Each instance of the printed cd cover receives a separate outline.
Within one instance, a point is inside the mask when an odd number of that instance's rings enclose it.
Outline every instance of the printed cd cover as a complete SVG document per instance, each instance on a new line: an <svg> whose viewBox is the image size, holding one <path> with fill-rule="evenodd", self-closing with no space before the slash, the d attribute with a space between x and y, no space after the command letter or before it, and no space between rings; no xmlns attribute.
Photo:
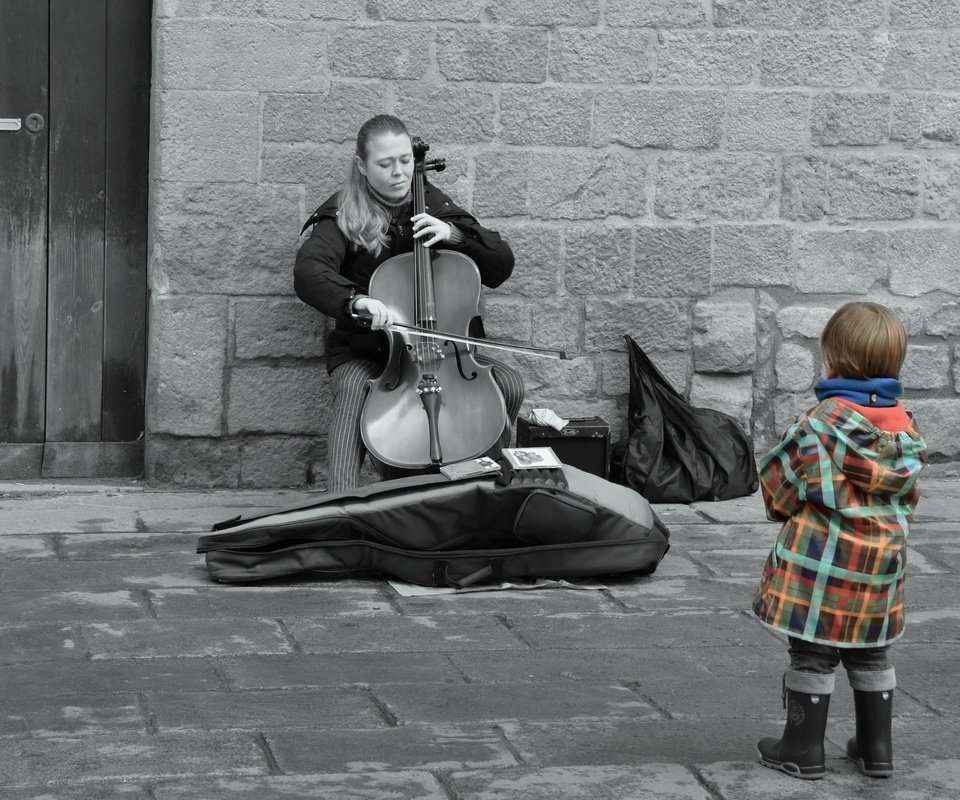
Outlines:
<svg viewBox="0 0 960 800"><path fill-rule="evenodd" d="M503 450L503 454L507 461L516 469L551 468L558 468L563 466L551 447L525 447L523 448L508 448Z"/></svg>
<svg viewBox="0 0 960 800"><path fill-rule="evenodd" d="M444 465L440 467L440 472L449 478L454 479L469 477L477 475L490 474L497 474L501 471L500 466L497 462L487 456L478 458Z"/></svg>

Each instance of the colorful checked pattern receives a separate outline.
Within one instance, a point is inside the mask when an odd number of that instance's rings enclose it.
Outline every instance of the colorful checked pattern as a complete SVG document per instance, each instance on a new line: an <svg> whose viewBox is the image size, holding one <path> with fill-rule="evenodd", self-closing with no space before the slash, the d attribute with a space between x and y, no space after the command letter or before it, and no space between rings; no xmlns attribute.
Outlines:
<svg viewBox="0 0 960 800"><path fill-rule="evenodd" d="M762 623L790 636L834 646L876 646L890 643L901 635L904 626L903 595L908 528L919 494L917 478L925 461L926 443L914 423L904 432L881 431L855 410L829 398L806 412L789 428L780 444L760 461L760 481L768 516L785 522L764 567L761 584L752 604L753 611Z"/></svg>

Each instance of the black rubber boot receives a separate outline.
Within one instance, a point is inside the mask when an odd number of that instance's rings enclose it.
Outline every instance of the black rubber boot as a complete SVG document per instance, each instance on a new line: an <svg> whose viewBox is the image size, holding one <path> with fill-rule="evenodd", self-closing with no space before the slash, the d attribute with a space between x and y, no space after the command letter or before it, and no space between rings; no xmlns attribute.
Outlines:
<svg viewBox="0 0 960 800"><path fill-rule="evenodd" d="M856 718L856 735L847 742L847 755L855 761L863 774L872 777L890 777L893 773L892 746L892 734L891 730L893 691L864 691L854 690Z"/></svg>
<svg viewBox="0 0 960 800"><path fill-rule="evenodd" d="M830 698L830 694L806 694L784 687L784 703L787 710L787 718L783 735L780 739L764 738L757 744L762 764L801 779L821 779L825 774L824 738Z"/></svg>

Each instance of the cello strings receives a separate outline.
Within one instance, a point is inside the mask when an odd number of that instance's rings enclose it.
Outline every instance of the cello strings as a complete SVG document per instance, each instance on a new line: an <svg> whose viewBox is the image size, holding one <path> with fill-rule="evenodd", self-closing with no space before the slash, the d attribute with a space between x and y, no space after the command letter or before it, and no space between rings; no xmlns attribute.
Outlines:
<svg viewBox="0 0 960 800"><path fill-rule="evenodd" d="M418 325L427 328L434 327L434 321L427 316L431 311L433 298L430 290L432 277L430 253L427 247L418 239L414 249L417 290L415 300L415 306ZM422 365L421 372L436 374L438 367L435 356L435 343L427 337L417 336L417 351ZM425 213L425 184L424 171L425 161L421 161L414 170L414 208L415 214Z"/></svg>
<svg viewBox="0 0 960 800"><path fill-rule="evenodd" d="M424 269L422 247L419 240L414 239L415 290L414 303L414 311L416 319L423 320ZM421 213L422 177L420 170L420 162L415 166L414 177L413 193L414 215ZM419 336L415 340L415 346L418 363L422 372L426 367L424 360L426 356L424 347L425 339ZM422 321L416 324L421 325Z"/></svg>

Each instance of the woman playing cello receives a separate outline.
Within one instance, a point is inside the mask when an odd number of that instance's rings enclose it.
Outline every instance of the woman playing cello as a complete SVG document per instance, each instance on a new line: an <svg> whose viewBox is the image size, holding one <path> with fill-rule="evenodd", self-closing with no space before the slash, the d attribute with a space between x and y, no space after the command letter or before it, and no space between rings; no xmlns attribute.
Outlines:
<svg viewBox="0 0 960 800"><path fill-rule="evenodd" d="M425 213L414 214L410 190L415 165L411 139L402 121L392 116L378 114L361 127L345 185L318 208L303 227L314 229L298 250L295 269L295 290L300 299L337 321L326 342L326 356L333 397L333 410L328 437L328 491L339 492L356 487L366 450L360 431L360 419L369 383L383 371L390 350L384 329L399 321L386 304L366 294L372 273L388 258L413 251L416 240L428 247L438 246L463 253L476 263L483 285L496 288L510 276L515 262L510 248L497 232L482 227L474 218L433 185L425 184ZM476 362L492 367L492 375L502 394L510 423L515 421L525 394L519 372L488 357L475 355ZM480 317L471 321L469 335L483 337ZM369 328L357 323L357 314L369 319Z"/></svg>

